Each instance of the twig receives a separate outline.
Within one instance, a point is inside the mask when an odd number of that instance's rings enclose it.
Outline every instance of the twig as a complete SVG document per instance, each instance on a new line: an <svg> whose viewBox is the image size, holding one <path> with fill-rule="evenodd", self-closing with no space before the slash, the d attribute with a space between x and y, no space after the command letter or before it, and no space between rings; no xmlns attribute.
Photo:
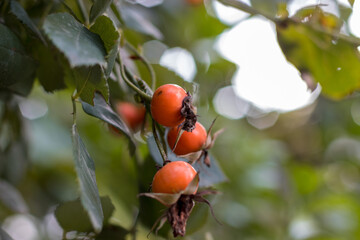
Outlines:
<svg viewBox="0 0 360 240"><path fill-rule="evenodd" d="M144 100L151 101L152 97L144 92L140 89L134 84L130 81L126 75L124 66L122 62L120 51L119 51L118 55L118 59L120 66L120 72L121 76L127 85L140 95Z"/></svg>
<svg viewBox="0 0 360 240"><path fill-rule="evenodd" d="M145 57L132 45L128 42L125 43L125 44L129 49L135 53L138 58L139 56L139 58L143 63L148 70L150 75L151 81L151 89L154 90L155 90L156 84L156 77L155 72L151 65Z"/></svg>
<svg viewBox="0 0 360 240"><path fill-rule="evenodd" d="M89 17L84 3L83 0L78 0L76 1L78 6L80 9L80 11L85 22L85 25L88 26L89 26Z"/></svg>
<svg viewBox="0 0 360 240"><path fill-rule="evenodd" d="M252 15L259 15L263 16L268 19L274 22L278 22L279 20L276 18L266 13L260 11L252 7L247 4L240 1L234 0L218 0L219 2L224 4L225 5L233 7L248 13Z"/></svg>
<svg viewBox="0 0 360 240"><path fill-rule="evenodd" d="M330 36L336 39L340 39L356 45L359 46L360 44L360 39L343 34L339 33L340 32L330 31L326 30L317 25L306 22L297 21L296 19L292 18L277 18L259 10L252 7L240 1L236 0L218 0L219 2L224 4L225 5L233 7L248 13L252 15L260 15L275 23L275 24L279 24L289 22L297 24L302 24L316 31Z"/></svg>
<svg viewBox="0 0 360 240"><path fill-rule="evenodd" d="M164 165L167 161L167 156L165 151L158 137L156 128L156 124L155 120L152 120L152 129L154 138L161 155Z"/></svg>

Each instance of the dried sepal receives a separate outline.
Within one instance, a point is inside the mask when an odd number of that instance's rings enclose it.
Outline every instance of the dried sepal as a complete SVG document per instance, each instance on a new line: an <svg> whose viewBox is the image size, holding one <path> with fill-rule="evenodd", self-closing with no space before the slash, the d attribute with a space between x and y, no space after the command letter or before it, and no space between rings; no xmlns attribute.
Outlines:
<svg viewBox="0 0 360 240"><path fill-rule="evenodd" d="M144 196L152 198L157 200L164 205L168 207L176 203L182 195L188 195L193 194L197 190L199 182L199 174L197 173L192 180L188 185L186 189L178 193L141 193L137 195L140 196Z"/></svg>
<svg viewBox="0 0 360 240"><path fill-rule="evenodd" d="M203 150L198 150L200 151L190 153L185 155L178 155L178 157L182 158L187 159L190 164L192 164L198 160L200 157L201 159L202 153L203 155Z"/></svg>
<svg viewBox="0 0 360 240"><path fill-rule="evenodd" d="M207 150L213 147L215 141L218 136L223 132L224 132L224 129L221 129L217 131L212 135L211 132L214 125L217 119L217 116L213 121L211 125L208 130L207 135L207 139L204 145L203 149L207 149Z"/></svg>
<svg viewBox="0 0 360 240"><path fill-rule="evenodd" d="M206 203L210 208L212 214L216 221L220 223L216 218L213 211L212 207L209 201L202 197L205 195L216 194L219 192L209 189L194 194L198 188L199 180L199 174L197 173L193 179L189 184L185 190L175 194L153 193L142 193L137 196L145 196L153 198L157 200L163 204L168 207L167 211L158 218L151 229L149 234L155 230L156 235L163 226L167 220L171 226L173 233L174 237L180 236L184 236L186 232L186 227L187 221L195 205L195 202Z"/></svg>
<svg viewBox="0 0 360 240"><path fill-rule="evenodd" d="M218 136L222 134L225 130L224 128L221 129L215 132L212 136L210 134L207 136L211 136L207 138L211 139L210 140L209 142L205 147L205 149L209 149L212 148Z"/></svg>
<svg viewBox="0 0 360 240"><path fill-rule="evenodd" d="M217 131L212 135L211 136L211 132L217 118L215 118L212 123L207 132L207 138L201 150L191 153L184 155L178 156L188 160L190 164L195 164L193 163L200 161L203 157L203 161L206 166L209 167L211 166L211 162L210 157L207 151L213 147L218 136L224 132L224 128Z"/></svg>
<svg viewBox="0 0 360 240"><path fill-rule="evenodd" d="M191 182L190 182L185 190L180 193L183 195L190 195L196 193L199 183L199 173L197 173Z"/></svg>
<svg viewBox="0 0 360 240"><path fill-rule="evenodd" d="M157 200L161 203L166 206L170 206L177 202L181 195L181 193L170 194L168 193L141 193L137 196L144 196L152 198Z"/></svg>
<svg viewBox="0 0 360 240"><path fill-rule="evenodd" d="M158 232L162 227L163 227L167 220L167 212L165 212L163 216L161 218L158 226L155 231L156 236Z"/></svg>
<svg viewBox="0 0 360 240"><path fill-rule="evenodd" d="M178 132L174 146L169 146L171 147L173 152L174 152L177 145L181 136L184 132L186 130L180 129L180 131Z"/></svg>
<svg viewBox="0 0 360 240"><path fill-rule="evenodd" d="M162 228L165 223L167 219L167 212L164 213L156 220L151 229L147 235L147 238L149 238L149 235L154 231L154 229L157 236L158 231ZM159 227L156 228L156 227L157 226ZM155 228L157 229L155 230Z"/></svg>
<svg viewBox="0 0 360 240"><path fill-rule="evenodd" d="M203 198L203 195L216 194L219 192L212 190L214 191L210 190L209 191L205 191L201 193L201 192L195 195L194 197L194 201L207 204L209 207L212 215L215 220L218 224L222 225L222 223L217 219L215 215L211 204L207 199Z"/></svg>

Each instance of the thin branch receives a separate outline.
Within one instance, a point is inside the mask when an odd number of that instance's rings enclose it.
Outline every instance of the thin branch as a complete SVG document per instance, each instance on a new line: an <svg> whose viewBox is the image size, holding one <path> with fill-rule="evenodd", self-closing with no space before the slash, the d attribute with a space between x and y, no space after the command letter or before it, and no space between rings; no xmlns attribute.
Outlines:
<svg viewBox="0 0 360 240"><path fill-rule="evenodd" d="M274 22L278 22L279 20L276 18L264 12L262 12L252 7L247 4L240 1L234 0L217 0L221 3L225 5L233 7L248 13L252 15L259 15L263 16L268 19Z"/></svg>
<svg viewBox="0 0 360 240"><path fill-rule="evenodd" d="M156 124L155 120L152 119L153 124L152 125L152 129L154 138L161 155L161 156L163 160L164 165L167 160L167 156L165 151L158 137L156 128Z"/></svg>
<svg viewBox="0 0 360 240"><path fill-rule="evenodd" d="M156 77L155 72L151 65L145 57L132 45L128 42L125 43L125 44L129 49L135 53L138 58L139 56L139 58L143 63L148 70L150 75L151 81L151 89L154 90L155 90L156 84Z"/></svg>
<svg viewBox="0 0 360 240"><path fill-rule="evenodd" d="M77 124L76 123L76 102L75 102L77 98L78 94L77 95L76 89L71 97L73 109L73 114L72 112L73 116L73 125Z"/></svg>
<svg viewBox="0 0 360 240"><path fill-rule="evenodd" d="M121 76L127 85L140 95L144 100L151 101L152 97L144 92L140 89L134 84L130 81L126 75L125 70L124 64L122 62L120 51L119 51L118 55L118 59L120 66L120 72Z"/></svg>
<svg viewBox="0 0 360 240"><path fill-rule="evenodd" d="M233 7L248 13L252 15L260 15L275 23L276 24L280 24L286 22L291 22L297 24L302 24L306 26L311 28L316 31L330 36L336 39L340 39L346 41L355 45L358 46L360 45L360 39L333 31L329 31L324 29L320 26L306 22L297 21L297 20L293 18L289 18L283 19L277 18L259 10L252 7L238 0L217 0L221 3L225 5Z"/></svg>
<svg viewBox="0 0 360 240"><path fill-rule="evenodd" d="M349 43L356 44L354 45L359 46L360 44L360 39L358 38L346 35L339 32L333 31L329 31L324 29L320 26L315 24L312 24L308 22L302 22L292 18L288 18L287 20L297 24L303 24L309 27L318 32L331 36L332 38L339 39L343 40Z"/></svg>

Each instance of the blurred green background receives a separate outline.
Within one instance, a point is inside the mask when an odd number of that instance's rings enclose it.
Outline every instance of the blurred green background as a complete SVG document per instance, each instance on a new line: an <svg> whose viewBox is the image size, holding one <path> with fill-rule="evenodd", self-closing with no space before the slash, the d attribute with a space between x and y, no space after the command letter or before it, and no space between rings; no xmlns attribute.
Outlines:
<svg viewBox="0 0 360 240"><path fill-rule="evenodd" d="M301 108L290 111L278 111L274 109L264 109L235 95L227 94L227 99L213 100L219 90L225 87L233 91L235 72L242 67L222 58L214 46L221 33L234 26L222 22L217 18L211 1L194 5L180 0L165 0L162 4L149 8L119 1L124 6L122 14L127 27L123 29L124 37L134 45L141 45L145 55L153 65L157 76L157 86L166 83L177 83L195 94L200 122L208 129L216 116L215 130L226 128L210 152L217 160L228 180L214 186L221 194L209 197L216 216L223 224L219 224L213 219L207 206L198 205L190 217L185 239L241 239L248 240L287 239L326 240L357 240L360 235L360 98L356 92L341 100L332 100L321 95L313 102ZM47 94L36 80L29 97L1 95L0 110L0 224L15 240L62 239L62 231L54 217L54 210L59 203L74 200L79 197L77 180L73 162L71 136L72 114L71 91L66 89ZM110 131L107 124L84 113L78 103L77 127L88 151L95 162L97 183L101 196L109 196L116 209L109 222L128 230L133 226L141 202L145 210L140 212L137 239L145 239L152 225L164 208L154 200L138 198L137 194L148 190L156 167L147 147L145 134L136 133L137 157L130 157L127 137L117 135ZM193 83L182 81L181 76L186 79L189 63L182 63L178 75L158 63L165 49L175 47L186 49L193 57L196 71L195 75L188 77ZM128 90L120 89L112 77L109 81L111 102L122 100L133 101L133 94ZM145 81L149 79L147 71L142 64L129 58L128 63ZM267 11L270 5L278 6L278 1L265 1L250 1L254 8ZM236 117L221 115L228 107L244 113ZM119 236L111 235L107 239L131 239L132 235L119 231ZM28 1L28 9L41 9L38 4L46 4L41 1ZM171 238L165 230L157 236L150 235L150 239ZM75 233L68 233L68 239L75 239ZM321 61L314 68L323 68ZM207 168L204 164L202 171L206 172Z"/></svg>

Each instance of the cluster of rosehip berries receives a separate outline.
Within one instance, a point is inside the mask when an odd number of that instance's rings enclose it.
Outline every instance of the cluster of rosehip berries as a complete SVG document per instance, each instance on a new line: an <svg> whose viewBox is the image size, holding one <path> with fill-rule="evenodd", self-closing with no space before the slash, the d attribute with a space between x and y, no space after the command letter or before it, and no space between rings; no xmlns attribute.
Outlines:
<svg viewBox="0 0 360 240"><path fill-rule="evenodd" d="M152 118L157 122L162 125L170 128L167 135L167 143L174 153L181 156L193 153L199 151L205 144L207 137L207 133L204 127L197 121L196 112L196 108L192 106L191 95L178 85L170 84L160 86L154 93L151 102L151 110ZM192 166L185 162L172 162L167 164L157 172L153 179L152 188L153 192L158 193L177 193L184 190L192 180L196 174L196 172Z"/></svg>
<svg viewBox="0 0 360 240"><path fill-rule="evenodd" d="M158 88L154 93L151 103L151 110L152 118L157 122L162 125L170 128L167 135L167 142L169 146L176 155L189 159L191 163L193 158L198 160L205 154L204 158L207 159L207 149L211 147L214 141L209 135L201 123L197 121L196 109L192 104L192 99L191 95L179 86L171 84L167 84ZM161 201L162 194L173 194L178 196L177 201L170 204L168 209L166 218L171 225L175 237L179 235L183 236L185 234L186 222L194 206L194 201L205 202L209 204L202 196L206 194L213 194L215 191L204 191L197 194L198 183L199 179L197 172L189 163L182 161L174 161L176 162L165 163L163 167L155 174L152 184L152 190L155 195L147 195L156 198ZM210 162L208 159L205 164L210 166Z"/></svg>
<svg viewBox="0 0 360 240"><path fill-rule="evenodd" d="M197 121L196 109L192 104L192 99L191 95L178 85L172 84L165 84L156 89L152 97L150 108L152 118L161 125L169 128L166 139L169 146L176 155L189 159L190 163L203 157L207 159L207 149L212 146L214 139L211 138L202 124ZM152 184L152 193L141 194L156 199L168 207L167 215L163 216L168 220L172 227L174 236L185 235L186 222L194 205L194 201L207 202L207 200L202 198L203 195L215 193L207 191L197 195L199 180L198 174L191 164L184 161L179 161L171 162L166 160L163 166L158 170L153 179ZM144 120L145 114L145 107L137 107L128 103L118 103L116 107L117 111L132 130L136 131ZM210 166L210 160L203 160L205 164ZM173 199L170 202L166 199ZM170 197L166 195L174 195Z"/></svg>

